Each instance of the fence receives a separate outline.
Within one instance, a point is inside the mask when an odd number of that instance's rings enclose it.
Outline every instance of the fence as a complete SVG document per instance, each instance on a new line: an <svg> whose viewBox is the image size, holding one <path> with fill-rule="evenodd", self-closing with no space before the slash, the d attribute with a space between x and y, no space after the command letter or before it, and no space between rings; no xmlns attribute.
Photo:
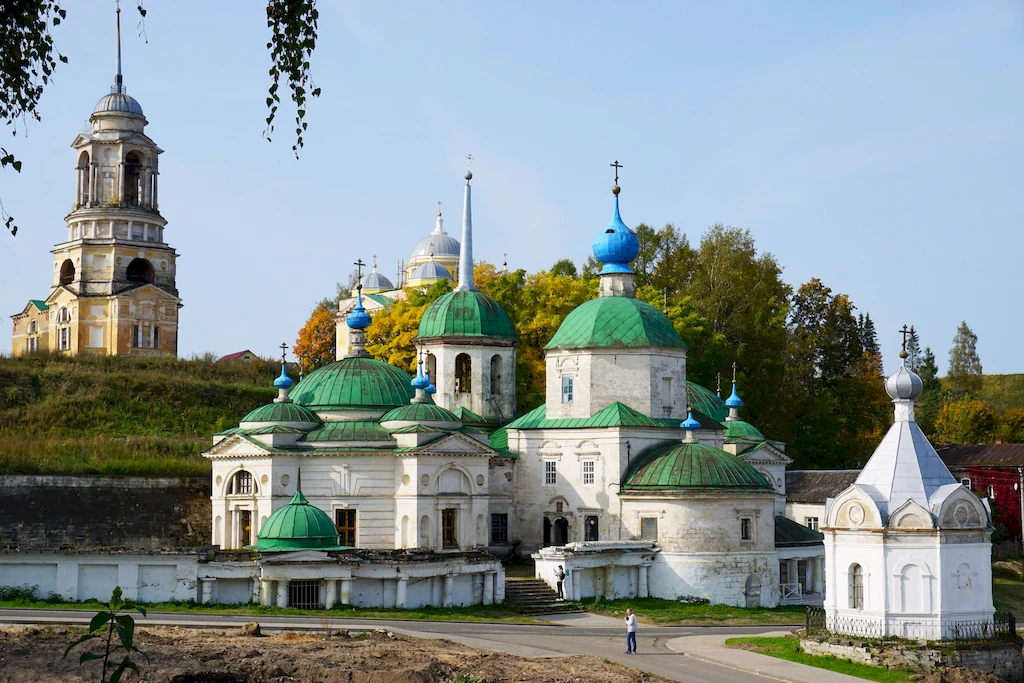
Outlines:
<svg viewBox="0 0 1024 683"><path fill-rule="evenodd" d="M942 640L956 642L1000 641L1005 640L1012 641L1016 640L1016 623L1013 613L997 613L989 620L930 623L898 619L865 619L828 615L823 607L807 606L806 611L806 634L811 635L840 635L871 640L897 637L913 640Z"/></svg>
<svg viewBox="0 0 1024 683"><path fill-rule="evenodd" d="M1012 540L1008 540L1001 543L992 545L992 555L993 559L1001 559L1009 557L1020 557L1023 553L1021 541Z"/></svg>

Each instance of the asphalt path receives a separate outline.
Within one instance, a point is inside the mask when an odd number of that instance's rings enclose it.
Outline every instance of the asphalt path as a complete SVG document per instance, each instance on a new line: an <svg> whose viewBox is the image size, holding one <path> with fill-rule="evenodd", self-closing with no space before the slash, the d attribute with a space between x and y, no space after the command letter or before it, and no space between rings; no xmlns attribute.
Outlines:
<svg viewBox="0 0 1024 683"><path fill-rule="evenodd" d="M753 680L781 680L688 657L668 649L665 644L669 639L699 635L719 635L723 637L779 631L779 626L751 627L667 627L641 626L638 635L638 655L626 655L624 628L494 623L327 618L314 616L292 616L229 614L173 613L150 612L148 616L134 615L139 625L166 626L206 629L225 629L236 628L247 622L258 621L265 631L323 631L327 629L373 630L384 629L403 635L432 639L443 638L474 647L523 656L543 656L592 655L662 676L675 681L718 683L740 683ZM0 610L0 624L87 624L93 614L87 610Z"/></svg>

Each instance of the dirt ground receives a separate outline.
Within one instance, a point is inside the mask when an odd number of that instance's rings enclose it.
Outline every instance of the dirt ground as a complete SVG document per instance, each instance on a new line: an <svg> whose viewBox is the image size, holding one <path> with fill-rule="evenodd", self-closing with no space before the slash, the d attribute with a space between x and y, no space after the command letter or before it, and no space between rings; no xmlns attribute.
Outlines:
<svg viewBox="0 0 1024 683"><path fill-rule="evenodd" d="M449 641L407 638L382 632L348 636L336 631L329 639L322 634L286 634L261 637L244 636L238 631L200 631L168 627L141 628L136 635L136 645L150 657L150 663L136 655L142 671L141 679L131 674L121 680L169 683L272 683L281 681L331 683L495 683L527 681L541 683L668 683L665 679L594 658L583 656L529 659L469 648ZM100 679L101 664L90 661L79 667L78 660L84 646L77 647L66 659L61 659L65 649L83 631L64 627L44 628L0 627L0 683L63 683L94 682Z"/></svg>
<svg viewBox="0 0 1024 683"><path fill-rule="evenodd" d="M990 673L978 670L966 669L957 667L929 674L912 677L912 679L918 683L1006 683L1002 678Z"/></svg>

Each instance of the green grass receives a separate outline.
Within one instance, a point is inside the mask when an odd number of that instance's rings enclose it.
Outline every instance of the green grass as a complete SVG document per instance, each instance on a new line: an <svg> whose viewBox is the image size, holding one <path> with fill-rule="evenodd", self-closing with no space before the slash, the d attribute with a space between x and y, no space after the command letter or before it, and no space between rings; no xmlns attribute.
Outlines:
<svg viewBox="0 0 1024 683"><path fill-rule="evenodd" d="M997 412L1001 413L1012 408L1024 408L1024 374L1006 374L1000 375L988 374L982 376L982 387L977 397L987 404ZM941 378L944 390L949 388L949 378Z"/></svg>
<svg viewBox="0 0 1024 683"><path fill-rule="evenodd" d="M270 401L276 393L271 383L278 372L275 364L253 363L216 363L209 360L180 360L164 358L72 357L42 354L14 358L0 357L0 474L97 474L201 476L210 474L209 463L198 456L214 433L235 425L246 412Z"/></svg>
<svg viewBox="0 0 1024 683"><path fill-rule="evenodd" d="M815 656L804 653L800 648L798 638L794 636L783 636L779 637L752 637L730 638L725 641L726 646L733 647L741 646L745 649L786 660L882 683L897 683L911 680L912 672L904 670L888 669L853 662L830 656Z"/></svg>
<svg viewBox="0 0 1024 683"><path fill-rule="evenodd" d="M655 598L608 600L597 603L590 599L583 602L591 613L613 616L622 616L627 608L631 608L642 622L659 625L804 625L806 611L804 606L790 605L773 608L744 608L721 605L689 604Z"/></svg>

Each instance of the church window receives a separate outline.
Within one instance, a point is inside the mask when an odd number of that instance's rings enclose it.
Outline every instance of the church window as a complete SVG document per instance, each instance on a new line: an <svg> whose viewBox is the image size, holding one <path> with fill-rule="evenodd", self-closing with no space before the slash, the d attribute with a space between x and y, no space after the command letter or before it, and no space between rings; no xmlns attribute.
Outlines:
<svg viewBox="0 0 1024 683"><path fill-rule="evenodd" d="M321 581L317 579L303 579L299 580L293 579L288 582L288 606L297 609L322 609L324 606L321 601L320 596L320 589Z"/></svg>
<svg viewBox="0 0 1024 683"><path fill-rule="evenodd" d="M747 518L741 518L741 540L752 540L752 532L751 519Z"/></svg>
<svg viewBox="0 0 1024 683"><path fill-rule="evenodd" d="M425 371L431 380L431 381L436 382L437 378L436 371L436 357L431 353L427 353L425 361Z"/></svg>
<svg viewBox="0 0 1024 683"><path fill-rule="evenodd" d="M255 493L255 487L253 477L251 473L243 470L235 474L231 481L228 491L228 495L250 495Z"/></svg>
<svg viewBox="0 0 1024 683"><path fill-rule="evenodd" d="M148 260L140 258L134 258L128 265L126 269L126 276L128 281L134 283L153 283L155 279L155 274L153 266Z"/></svg>
<svg viewBox="0 0 1024 683"><path fill-rule="evenodd" d="M963 486L969 490L971 490L971 479L969 478L962 478L960 481Z"/></svg>
<svg viewBox="0 0 1024 683"><path fill-rule="evenodd" d="M472 361L468 354L462 353L457 356L455 360L455 379L454 389L455 393L470 393L471 389L472 373Z"/></svg>
<svg viewBox="0 0 1024 683"><path fill-rule="evenodd" d="M357 510L353 508L335 510L335 521L339 536L339 544L345 546L352 547L356 547L356 534Z"/></svg>
<svg viewBox="0 0 1024 683"><path fill-rule="evenodd" d="M672 377L664 377L662 380L662 406L667 409L671 409L672 403Z"/></svg>
<svg viewBox="0 0 1024 683"><path fill-rule="evenodd" d="M641 519L641 540L648 541L656 542L658 539L658 519L655 517L645 517Z"/></svg>
<svg viewBox="0 0 1024 683"><path fill-rule="evenodd" d="M818 530L819 526L819 517L805 517L804 523L806 527L814 530Z"/></svg>
<svg viewBox="0 0 1024 683"><path fill-rule="evenodd" d="M141 327L138 323L133 325L133 329L132 348L140 348L141 344Z"/></svg>
<svg viewBox="0 0 1024 683"><path fill-rule="evenodd" d="M159 349L159 327L154 326L152 331L153 337L152 342L152 348Z"/></svg>
<svg viewBox="0 0 1024 683"><path fill-rule="evenodd" d="M90 157L88 152L83 151L79 158L79 162L77 166L78 172L78 203L83 206L88 203L91 184L91 174Z"/></svg>
<svg viewBox="0 0 1024 683"><path fill-rule="evenodd" d="M508 513L496 513L491 515L491 544L500 544L508 542Z"/></svg>
<svg viewBox="0 0 1024 683"><path fill-rule="evenodd" d="M124 204L128 206L137 206L140 204L142 184L141 176L142 164L141 156L136 152L131 152L126 156L125 168L124 191Z"/></svg>
<svg viewBox="0 0 1024 683"><path fill-rule="evenodd" d="M455 508L442 509L442 544L444 548L457 548L458 546L456 523L458 510Z"/></svg>
<svg viewBox="0 0 1024 683"><path fill-rule="evenodd" d="M849 592L850 608L859 610L864 608L863 568L858 564L851 565L849 576Z"/></svg>
<svg viewBox="0 0 1024 683"><path fill-rule="evenodd" d="M553 460L544 461L544 486L553 486L557 484L557 462Z"/></svg>
<svg viewBox="0 0 1024 683"><path fill-rule="evenodd" d="M501 393L502 372L501 371L501 356L496 354L491 358L490 365L490 394L497 394Z"/></svg>
<svg viewBox="0 0 1024 683"><path fill-rule="evenodd" d="M587 516L584 521L584 541L599 541L599 521L597 516Z"/></svg>
<svg viewBox="0 0 1024 683"><path fill-rule="evenodd" d="M70 350L70 315L66 307L62 307L58 312L57 316L58 332L58 350Z"/></svg>
<svg viewBox="0 0 1024 683"><path fill-rule="evenodd" d="M63 286L69 285L74 281L76 270L73 263L69 258L61 264L59 284Z"/></svg>
<svg viewBox="0 0 1024 683"><path fill-rule="evenodd" d="M238 510L239 536L239 546L246 546L252 544L252 512L248 510Z"/></svg>
<svg viewBox="0 0 1024 683"><path fill-rule="evenodd" d="M562 375L562 403L574 403L574 375Z"/></svg>
<svg viewBox="0 0 1024 683"><path fill-rule="evenodd" d="M587 486L593 486L595 482L596 461L592 460L584 460L582 463L582 485Z"/></svg>

